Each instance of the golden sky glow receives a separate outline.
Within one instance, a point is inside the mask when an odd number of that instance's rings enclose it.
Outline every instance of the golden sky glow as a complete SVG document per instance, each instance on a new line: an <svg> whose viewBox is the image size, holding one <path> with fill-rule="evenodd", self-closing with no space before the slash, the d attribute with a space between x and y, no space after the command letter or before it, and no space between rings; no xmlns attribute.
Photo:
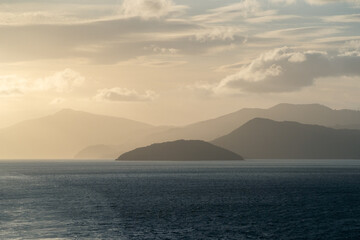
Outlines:
<svg viewBox="0 0 360 240"><path fill-rule="evenodd" d="M359 109L360 75L360 2L356 0L339 1L321 0L274 0L270 1L254 0L235 1L231 0L218 1L212 0L125 0L79 1L3 0L0 5L0 128L25 119L49 114L64 108L69 108L91 112L124 117L160 125L164 124L179 125L210 118L245 107L268 107L280 102L301 103L320 103L336 108L348 108Z"/></svg>

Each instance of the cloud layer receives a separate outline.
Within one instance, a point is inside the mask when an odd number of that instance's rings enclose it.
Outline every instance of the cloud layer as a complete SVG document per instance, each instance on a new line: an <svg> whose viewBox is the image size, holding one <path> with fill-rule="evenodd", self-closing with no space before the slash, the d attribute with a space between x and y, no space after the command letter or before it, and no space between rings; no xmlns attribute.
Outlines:
<svg viewBox="0 0 360 240"><path fill-rule="evenodd" d="M71 69L67 68L44 78L32 79L28 79L24 78L14 75L10 75L0 76L0 96L17 96L22 95L26 93L32 92L53 91L60 93L71 92L76 88L82 86L86 79L79 73Z"/></svg>
<svg viewBox="0 0 360 240"><path fill-rule="evenodd" d="M347 53L332 55L326 52L314 51L298 51L294 48L282 47L267 52L261 55L250 63L242 66L237 73L230 75L223 79L217 84L209 86L203 87L217 94L224 93L236 94L246 92L282 92L297 91L304 87L313 85L316 79L328 77L351 76L360 76L360 57L354 49L352 52L344 51Z"/></svg>
<svg viewBox="0 0 360 240"><path fill-rule="evenodd" d="M310 4L316 4L320 5L332 3L346 2L352 4L360 4L360 0L307 0L305 1L309 3Z"/></svg>
<svg viewBox="0 0 360 240"><path fill-rule="evenodd" d="M121 16L130 17L139 17L145 19L154 18L158 18L166 16L170 14L183 11L186 7L185 6L177 5L171 0L124 0L124 1L120 9Z"/></svg>
<svg viewBox="0 0 360 240"><path fill-rule="evenodd" d="M154 91L148 90L144 93L142 94L137 92L136 90L124 88L114 87L116 88L107 88L98 90L97 94L94 98L98 101L102 101L123 102L132 102L147 101L151 101L158 97L158 96Z"/></svg>
<svg viewBox="0 0 360 240"><path fill-rule="evenodd" d="M74 88L79 87L85 82L85 78L79 73L71 69L68 68L62 71L58 72L57 72L52 75L45 78L40 79L36 80L34 85L33 86L34 90L38 90L43 91L50 90L52 89L58 92L71 92Z"/></svg>

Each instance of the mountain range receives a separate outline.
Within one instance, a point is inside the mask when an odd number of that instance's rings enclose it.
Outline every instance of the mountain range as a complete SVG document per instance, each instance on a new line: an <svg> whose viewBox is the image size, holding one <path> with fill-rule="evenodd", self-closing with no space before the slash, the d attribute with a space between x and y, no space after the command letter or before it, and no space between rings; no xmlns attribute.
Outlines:
<svg viewBox="0 0 360 240"><path fill-rule="evenodd" d="M288 121L281 122L267 119L255 118L235 130L229 134L212 141L212 143L239 154L241 153L245 159L360 159L360 130L344 129L334 129L317 125L304 124Z"/></svg>
<svg viewBox="0 0 360 240"><path fill-rule="evenodd" d="M163 141L181 139L199 139L209 141L227 134L254 118L264 118L279 121L294 121L306 124L314 124L337 128L341 128L360 129L360 111L348 110L334 110L325 106L317 104L302 104L304 105L288 104L282 103L268 109L246 108L240 110L217 118L199 122L182 127L172 128L162 132L153 134L149 137L154 141Z"/></svg>
<svg viewBox="0 0 360 240"><path fill-rule="evenodd" d="M180 139L186 139L188 140L195 139L207 141L211 141L215 139L228 134L252 119L257 118L264 118L279 121L293 121L306 124L315 124L339 129L343 128L354 129L360 129L360 111L350 110L335 110L325 106L317 104L290 104L282 103L268 109L249 108L245 108L238 111L215 118L180 127L175 127L150 134L146 136L138 142L138 146L145 146L153 143L170 141L174 141ZM100 148L104 149L104 146L90 146L82 151L83 156L87 158L100 158L105 155L100 151L98 152L102 154L94 154L94 150ZM114 159L123 152L125 146L117 146L121 151L116 152L112 151L111 155Z"/></svg>
<svg viewBox="0 0 360 240"><path fill-rule="evenodd" d="M18 124L0 130L0 158L5 159L72 159L82 149L88 146L97 144L114 145L119 145L130 142L146 134L150 134L154 131L158 131L159 128L143 123L121 118L98 115L84 112L66 109L49 116L22 122Z"/></svg>
<svg viewBox="0 0 360 240"><path fill-rule="evenodd" d="M99 159L115 159L123 153L139 147L161 142L172 141L181 139L192 140L216 141L220 138L229 134L254 118L263 118L278 121L292 121L304 124L314 124L337 129L360 129L360 111L350 110L336 110L317 104L300 105L288 104L280 104L268 109L247 108L216 118L180 127L161 127L127 119L100 115L67 109L46 117L25 121L6 128L0 129L0 159L70 159L74 158ZM247 158L247 152L234 151Z"/></svg>

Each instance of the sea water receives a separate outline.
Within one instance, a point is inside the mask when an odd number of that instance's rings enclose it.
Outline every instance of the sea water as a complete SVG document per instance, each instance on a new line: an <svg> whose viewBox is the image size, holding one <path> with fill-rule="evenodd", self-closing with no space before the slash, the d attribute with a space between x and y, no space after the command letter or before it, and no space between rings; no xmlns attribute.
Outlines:
<svg viewBox="0 0 360 240"><path fill-rule="evenodd" d="M60 161L45 162L35 161L0 161L0 239L203 239L360 239L360 160L252 160L250 161L216 162L166 162Z"/></svg>

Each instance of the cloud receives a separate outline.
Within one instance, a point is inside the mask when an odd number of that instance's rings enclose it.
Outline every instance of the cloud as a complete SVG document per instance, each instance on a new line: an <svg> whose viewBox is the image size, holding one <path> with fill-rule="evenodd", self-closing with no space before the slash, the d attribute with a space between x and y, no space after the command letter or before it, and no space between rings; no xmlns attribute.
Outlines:
<svg viewBox="0 0 360 240"><path fill-rule="evenodd" d="M18 13L10 12L0 12L0 21L2 25L16 25L37 24L48 24L49 22L53 23L66 22L74 21L74 19L70 19L66 18L63 16L52 14L45 12L41 12L37 11L39 12L22 12Z"/></svg>
<svg viewBox="0 0 360 240"><path fill-rule="evenodd" d="M53 1L44 1L40 3L33 0L30 5L27 0L22 3L17 1L13 1L6 4L1 0L0 9L0 25L9 25L13 26L20 25L31 25L66 24L82 23L113 18L119 18L116 4L110 4L102 3L104 4L88 3L82 3L74 1L68 2L63 1L55 4Z"/></svg>
<svg viewBox="0 0 360 240"><path fill-rule="evenodd" d="M275 4L286 4L288 5L296 3L297 0L271 0L269 1Z"/></svg>
<svg viewBox="0 0 360 240"><path fill-rule="evenodd" d="M202 30L198 30L195 34L194 36L196 40L201 42L219 40L225 40L223 41L230 40L235 40L236 36L241 36L238 34L244 31L237 27L215 26L217 27L209 27Z"/></svg>
<svg viewBox="0 0 360 240"><path fill-rule="evenodd" d="M355 22L353 23L360 22L360 14L349 14L347 15L341 15L327 16L322 18L325 22L329 22L346 23L350 23Z"/></svg>
<svg viewBox="0 0 360 240"><path fill-rule="evenodd" d="M142 56L163 55L174 55L180 53L184 55L197 55L207 53L209 49L224 46L224 40L228 43L241 44L245 37L240 35L247 30L238 25L217 26L195 22L186 17L174 18L174 13L186 8L178 5L169 0L125 0L121 6L117 18L102 18L97 17L90 21L76 21L66 24L62 24L45 19L46 24L38 24L36 20L33 24L21 25L0 25L1 36L0 41L0 62L21 62L48 59L77 59L95 64L114 64ZM245 7L252 5L252 1L246 0L241 6ZM218 11L231 11L225 8ZM78 17L75 13L69 15ZM249 14L242 12L244 16Z"/></svg>
<svg viewBox="0 0 360 240"><path fill-rule="evenodd" d="M239 71L222 79L219 83L214 84L210 87L206 86L213 94L237 94L247 92L288 92L300 90L304 87L313 85L316 79L329 77L352 76L360 76L360 59L359 55L353 54L343 55L345 54L331 55L325 52L315 51L297 51L295 48L283 47L272 50L261 55L249 63L241 67Z"/></svg>
<svg viewBox="0 0 360 240"><path fill-rule="evenodd" d="M137 92L136 90L124 88L114 87L116 88L107 88L98 90L98 91L94 99L98 101L103 101L124 102L132 102L147 101L151 101L158 97L158 96L154 91L148 90L144 93L142 94Z"/></svg>
<svg viewBox="0 0 360 240"><path fill-rule="evenodd" d="M341 27L336 27L313 26L309 27L286 28L278 30L265 31L265 32L257 34L258 37L265 38L277 38L281 39L286 38L287 40L292 39L297 40L307 38L320 37L332 35L336 34L340 32Z"/></svg>
<svg viewBox="0 0 360 240"><path fill-rule="evenodd" d="M228 64L220 66L217 68L216 69L217 72L227 72L231 71L238 70L245 65L247 64L244 62L235 62L237 63Z"/></svg>
<svg viewBox="0 0 360 240"><path fill-rule="evenodd" d="M43 91L50 90L54 90L58 92L70 92L75 88L80 86L84 83L85 79L81 74L71 69L68 68L62 71L58 72L57 72L50 76L40 79L35 80L34 88L37 90Z"/></svg>
<svg viewBox="0 0 360 240"><path fill-rule="evenodd" d="M280 46L287 44L294 45L314 45L315 38L323 36L339 36L344 32L346 27L332 26L323 23L314 25L312 21L320 21L321 17L311 18L304 16L304 21L286 21L287 19L300 17L291 15L288 9L277 10L271 9L272 5L259 0L246 0L227 5L222 1L210 5L224 6L208 10L203 10L206 6L201 3L190 3L197 6L189 14L178 17L173 14L185 9L177 0L126 0L117 2L121 5L105 3L107 9L95 10L94 4L101 8L102 4L88 3L73 5L71 7L90 4L90 11L81 10L74 10L69 13L63 9L70 9L70 6L56 11L57 4L52 4L52 10L48 13L41 9L33 13L23 13L25 19L17 22L29 22L34 24L20 25L0 25L1 36L0 41L0 62L8 63L58 59L69 59L94 64L115 64L145 56L181 54L184 58L194 56L223 53L235 46L234 53L248 54L253 48ZM63 21L67 24L61 24L61 20L48 20L54 15L81 19L74 21ZM264 22L282 21L268 27ZM246 49L240 46L248 40ZM14 18L16 14L11 13L7 18ZM155 64L160 65L169 61L169 59ZM190 16L199 13L202 9L204 14L194 16ZM45 24L41 24L39 19L43 18ZM314 27L306 29L305 25ZM285 44L282 39L287 39ZM88 19L94 15L91 21Z"/></svg>
<svg viewBox="0 0 360 240"><path fill-rule="evenodd" d="M124 0L120 10L121 15L127 17L139 17L144 19L155 18L160 18L168 15L173 13L177 13L181 12L187 8L187 6L177 5L171 0Z"/></svg>
<svg viewBox="0 0 360 240"><path fill-rule="evenodd" d="M309 4L320 5L332 3L339 3L344 2L352 4L358 5L360 4L360 0L307 0L305 1L309 3Z"/></svg>
<svg viewBox="0 0 360 240"><path fill-rule="evenodd" d="M340 55L343 56L349 56L360 57L360 40L354 40L346 43L344 47L340 49Z"/></svg>
<svg viewBox="0 0 360 240"><path fill-rule="evenodd" d="M42 25L0 26L0 30L2 34L0 40L0 62L34 61L40 59L60 59L69 58L88 59L98 63L114 63L125 60L144 55L144 48L151 45L162 46L163 41L168 44L175 42L178 46L166 46L166 48L180 49L182 43L177 43L177 35L183 33L195 32L195 30L201 28L197 25L183 21L150 19L146 21L138 18L108 20L78 24L60 25L54 24ZM159 39L162 35L163 39Z"/></svg>
<svg viewBox="0 0 360 240"><path fill-rule="evenodd" d="M263 16L256 17L250 18L249 17L246 21L250 23L256 23L260 24L270 22L278 21L282 21L292 19L301 18L300 16L294 15L265 15Z"/></svg>
<svg viewBox="0 0 360 240"><path fill-rule="evenodd" d="M4 76L0 76L0 96L5 97L19 96L22 95L26 88L27 81L25 79L17 77L16 75L6 75Z"/></svg>
<svg viewBox="0 0 360 240"><path fill-rule="evenodd" d="M0 62L6 62L33 61L41 59L58 59L73 58L85 60L86 59L92 63L111 64L133 59L142 56L161 55L174 55L180 53L184 55L198 55L202 53L206 53L208 49L218 46L224 45L224 41L239 44L243 42L245 37L240 34L244 31L240 27L224 26L206 26L190 22L175 20L165 20L151 19L144 21L138 18L130 18L80 24L66 25L40 25L18 26L0 26L0 30L2 34L0 41Z"/></svg>
<svg viewBox="0 0 360 240"><path fill-rule="evenodd" d="M343 2L352 4L357 5L359 5L360 4L360 0L306 0L304 1L312 5L321 5L333 3L341 3ZM299 0L271 0L272 3L277 4L284 4L291 5L289 4L294 4Z"/></svg>
<svg viewBox="0 0 360 240"><path fill-rule="evenodd" d="M145 56L147 55L137 57L127 60L118 62L117 65L120 66L138 66L136 67L142 66L147 67L164 68L173 67L186 64L188 62L184 60L184 59L183 55L179 55L177 49L167 48L163 48L153 46L147 47L146 46L145 50L149 50L155 52L153 53L157 53L155 55Z"/></svg>
<svg viewBox="0 0 360 240"><path fill-rule="evenodd" d="M159 47L155 45L151 45L150 47L144 47L145 50L150 50L155 53L157 54L166 55L171 55L178 54L180 50L179 49L171 48L165 48Z"/></svg>
<svg viewBox="0 0 360 240"><path fill-rule="evenodd" d="M208 13L194 16L193 15L192 20L196 22L200 22L208 24L233 22L236 21L238 25L239 20L243 22L254 23L262 23L276 21L282 21L288 19L297 18L300 16L292 15L278 15L278 11L273 9L265 10L260 2L256 0L244 0L244 1L226 6L208 10ZM296 0L273 0L279 3L293 4Z"/></svg>
<svg viewBox="0 0 360 240"><path fill-rule="evenodd" d="M323 45L328 44L343 44L344 42L355 41L360 40L360 36L338 36L334 37L329 37L314 39L313 42L319 44Z"/></svg>
<svg viewBox="0 0 360 240"><path fill-rule="evenodd" d="M0 76L0 96L19 96L27 93L34 92L55 91L60 93L63 92L71 92L74 88L79 87L84 83L85 79L81 74L71 69L65 69L65 70L58 72L44 78L32 79L28 79L20 77L16 75L10 75Z"/></svg>
<svg viewBox="0 0 360 240"><path fill-rule="evenodd" d="M260 16L265 13L262 11L260 3L256 0L244 0L239 3L231 4L227 6L217 8L209 10L207 14L198 15L191 18L195 21L210 23L214 23L227 22L232 21L239 18L246 18L256 16Z"/></svg>

